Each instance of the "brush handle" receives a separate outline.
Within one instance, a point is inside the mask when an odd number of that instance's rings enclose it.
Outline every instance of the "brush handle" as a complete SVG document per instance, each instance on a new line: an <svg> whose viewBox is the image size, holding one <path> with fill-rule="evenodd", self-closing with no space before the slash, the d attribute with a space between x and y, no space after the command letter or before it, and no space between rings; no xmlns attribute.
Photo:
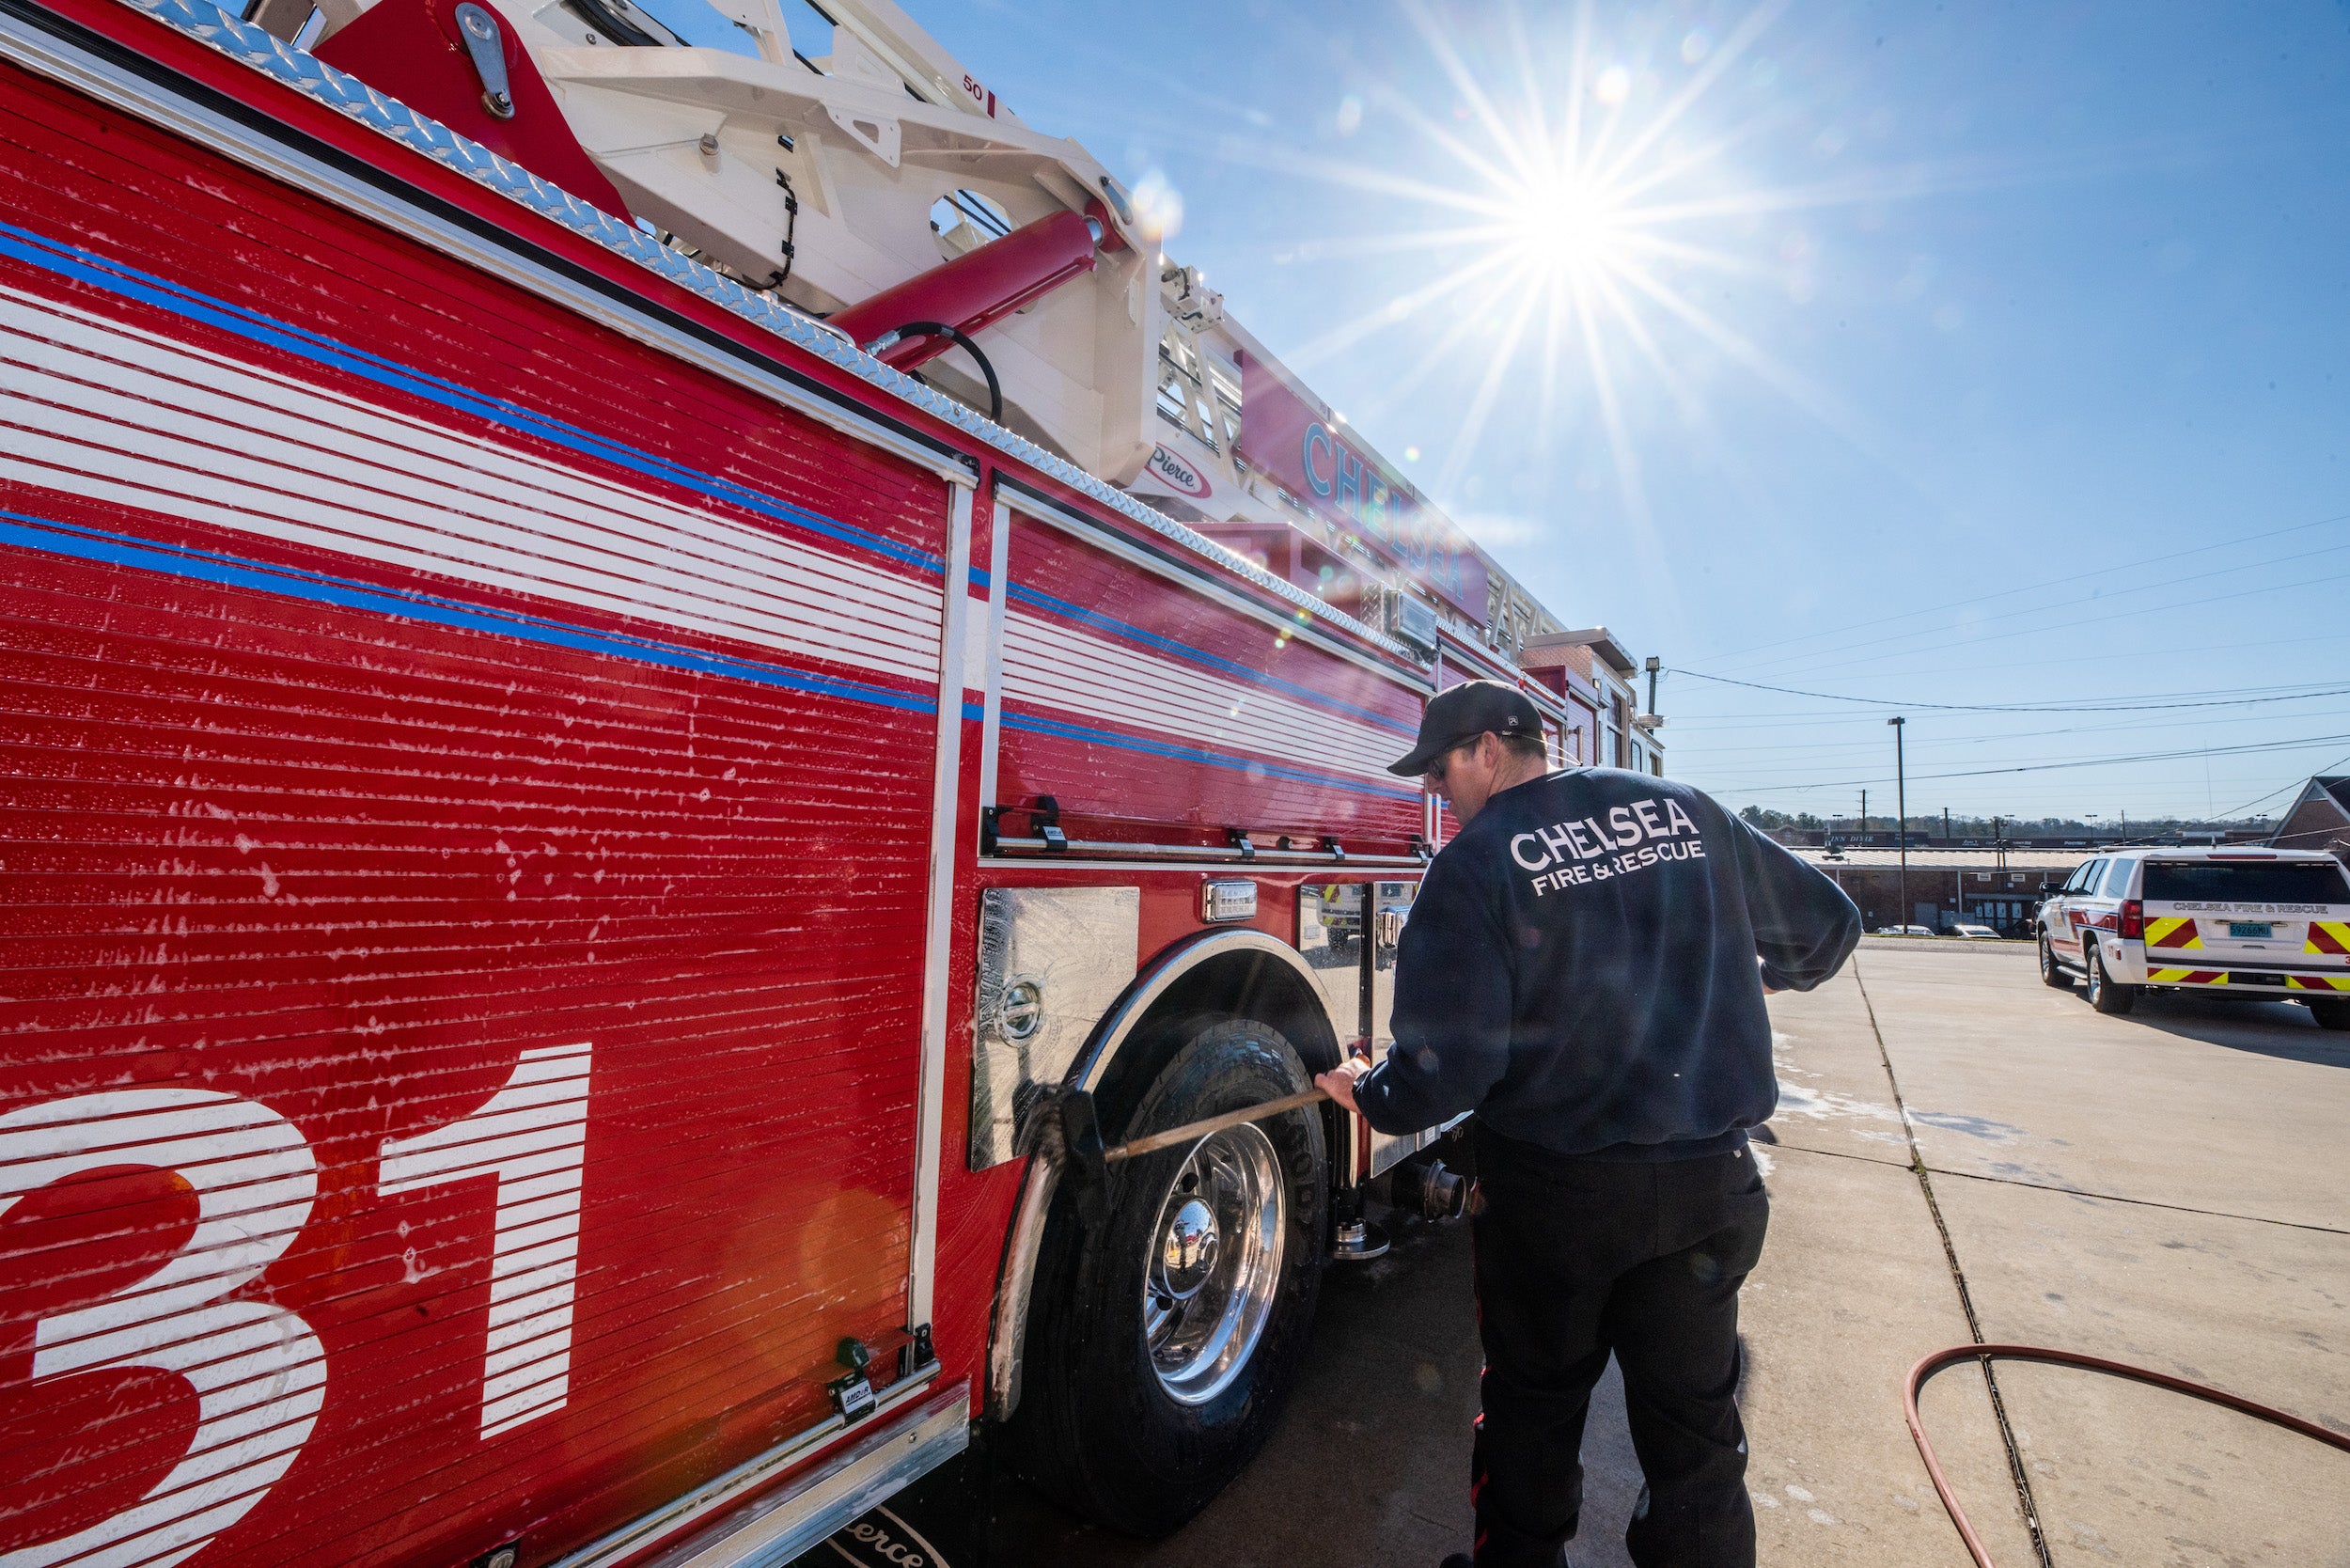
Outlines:
<svg viewBox="0 0 2350 1568"><path fill-rule="evenodd" d="M1267 1118L1326 1100L1329 1096L1323 1089L1316 1088L1267 1103L1225 1113L1158 1133L1144 1136L1104 1152L1104 1164L1120 1161L1198 1140L1231 1127Z"/></svg>

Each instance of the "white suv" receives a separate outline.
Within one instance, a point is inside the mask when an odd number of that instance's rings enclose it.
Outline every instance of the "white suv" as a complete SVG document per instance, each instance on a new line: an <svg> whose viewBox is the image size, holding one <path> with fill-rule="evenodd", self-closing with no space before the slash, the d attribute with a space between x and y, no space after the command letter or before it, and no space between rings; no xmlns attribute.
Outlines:
<svg viewBox="0 0 2350 1568"><path fill-rule="evenodd" d="M2051 987L2070 988L2076 970L2086 980L2089 1001L2102 1013L2126 1013L2148 987L2301 1001L2326 1029L2350 1029L2350 882L2341 862L2319 851L2136 849L2091 858L2042 903L2036 918L2041 977Z"/></svg>

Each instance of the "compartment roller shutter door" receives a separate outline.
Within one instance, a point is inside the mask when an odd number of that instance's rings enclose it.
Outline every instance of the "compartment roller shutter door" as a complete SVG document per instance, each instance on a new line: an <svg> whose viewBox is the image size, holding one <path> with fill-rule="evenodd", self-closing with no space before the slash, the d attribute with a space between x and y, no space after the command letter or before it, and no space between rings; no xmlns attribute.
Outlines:
<svg viewBox="0 0 2350 1568"><path fill-rule="evenodd" d="M8 1003L0 1040L1 1551L128 1561L446 1563L515 1538L540 1562L824 1419L835 1344L854 1335L886 1354L905 1325L947 485L170 138L11 72L0 78L0 960Z"/></svg>

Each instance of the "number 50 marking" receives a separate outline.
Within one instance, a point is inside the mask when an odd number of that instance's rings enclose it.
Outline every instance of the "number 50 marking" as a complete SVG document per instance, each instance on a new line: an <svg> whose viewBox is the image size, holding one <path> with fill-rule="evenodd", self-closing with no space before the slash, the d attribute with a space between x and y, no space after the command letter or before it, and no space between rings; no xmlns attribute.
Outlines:
<svg viewBox="0 0 2350 1568"><path fill-rule="evenodd" d="M156 1087L70 1096L0 1114L0 1218L26 1195L88 1169L137 1165L174 1171L197 1196L198 1220L182 1245L154 1271L95 1303L45 1317L36 1325L34 1382L99 1370L145 1367L179 1373L198 1394L198 1421L185 1454L139 1501L87 1528L0 1554L0 1568L173 1568L251 1511L294 1464L322 1407L327 1368L323 1346L299 1313L269 1303L227 1299L285 1255L308 1219L317 1190L317 1164L302 1134L270 1107L217 1090ZM567 1399L589 1046L527 1049L505 1087L474 1115L423 1136L385 1143L379 1191L392 1194L481 1174L498 1178L479 1431L485 1438L561 1408Z"/></svg>

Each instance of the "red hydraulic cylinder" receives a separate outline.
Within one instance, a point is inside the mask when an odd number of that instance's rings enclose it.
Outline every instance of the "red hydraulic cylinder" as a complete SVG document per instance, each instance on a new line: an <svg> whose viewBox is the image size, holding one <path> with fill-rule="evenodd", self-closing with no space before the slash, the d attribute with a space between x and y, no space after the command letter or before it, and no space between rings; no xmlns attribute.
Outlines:
<svg viewBox="0 0 2350 1568"><path fill-rule="evenodd" d="M1061 210L833 314L828 321L866 346L912 322L940 322L972 335L1096 266L1098 249L1121 247L1115 228L1102 218ZM952 340L936 335L901 338L882 346L877 356L897 369L909 370L953 347Z"/></svg>

